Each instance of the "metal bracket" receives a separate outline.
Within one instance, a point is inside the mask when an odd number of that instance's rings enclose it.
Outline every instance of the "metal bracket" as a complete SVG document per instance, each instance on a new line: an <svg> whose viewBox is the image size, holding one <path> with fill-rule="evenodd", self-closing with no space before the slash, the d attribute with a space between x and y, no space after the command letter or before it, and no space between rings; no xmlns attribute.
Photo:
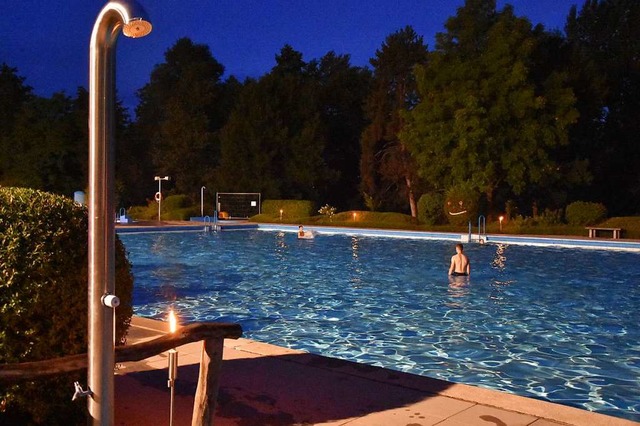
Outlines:
<svg viewBox="0 0 640 426"><path fill-rule="evenodd" d="M89 397L93 396L93 393L89 387L88 386L86 392L82 387L79 382L75 381L74 384L75 391L71 401L75 401L78 397Z"/></svg>

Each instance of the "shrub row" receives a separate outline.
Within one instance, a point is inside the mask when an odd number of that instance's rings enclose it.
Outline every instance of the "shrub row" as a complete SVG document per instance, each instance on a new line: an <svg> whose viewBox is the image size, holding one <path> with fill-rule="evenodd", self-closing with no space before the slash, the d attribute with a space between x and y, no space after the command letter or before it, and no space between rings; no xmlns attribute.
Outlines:
<svg viewBox="0 0 640 426"><path fill-rule="evenodd" d="M292 219L308 217L316 214L313 202L308 200L265 200L262 204L262 214L276 218L280 218L280 211L282 210L283 218Z"/></svg>
<svg viewBox="0 0 640 426"><path fill-rule="evenodd" d="M45 360L87 351L88 281L88 217L86 208L67 198L31 189L15 188L0 188L0 364ZM35 382L26 382L0 389L0 404L6 404L6 411L0 414L0 424L80 424L84 418L86 400L76 404L71 402L74 381L85 382L84 374L78 373ZM124 339L132 314L132 300L133 280L123 245L116 238L116 292L122 303L116 310L116 338L119 343Z"/></svg>

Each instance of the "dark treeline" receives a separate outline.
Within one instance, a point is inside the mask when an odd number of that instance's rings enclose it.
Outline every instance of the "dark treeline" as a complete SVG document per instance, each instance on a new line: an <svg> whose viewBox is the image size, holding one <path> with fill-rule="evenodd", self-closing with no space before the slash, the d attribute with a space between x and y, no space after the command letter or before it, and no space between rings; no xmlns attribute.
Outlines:
<svg viewBox="0 0 640 426"><path fill-rule="evenodd" d="M210 198L214 192L261 192L264 198L300 198L336 206L339 210L364 208L416 214L419 206L433 222L442 219L443 206L475 193L485 215L503 211L507 205L527 216L544 209L557 210L576 200L603 202L613 215L640 214L640 142L640 16L640 4L635 0L587 0L582 7L570 10L564 33L550 32L515 14L511 6L498 11L494 0L468 0L446 24L431 50L410 26L388 35L366 68L351 65L349 56L332 53L307 61L288 44L276 55L274 67L262 77L243 81L224 76L224 66L213 57L208 46L180 38L166 53L164 62L155 66L148 84L139 90L134 120L118 102L116 118L118 208L145 203L155 194L154 175L170 175L167 191L188 195L197 201L203 184ZM87 137L88 92L81 87L73 97L60 92L49 98L35 96L17 70L4 62L0 69L0 186L26 186L69 195L87 187Z"/></svg>

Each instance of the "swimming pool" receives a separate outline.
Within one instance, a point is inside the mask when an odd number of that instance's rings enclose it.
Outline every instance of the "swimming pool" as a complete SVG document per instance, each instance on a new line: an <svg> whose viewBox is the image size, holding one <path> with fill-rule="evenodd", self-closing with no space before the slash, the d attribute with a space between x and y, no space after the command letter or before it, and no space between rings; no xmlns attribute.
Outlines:
<svg viewBox="0 0 640 426"><path fill-rule="evenodd" d="M321 235L312 240L298 240L294 233L258 231L212 233L157 233L120 235L129 252L135 278L134 302L136 315L164 319L170 306L177 310L182 322L225 321L241 323L248 338L325 355L556 402L633 420L640 421L640 316L637 312L640 300L640 254L632 252L470 244L465 249L472 262L472 278L450 280L446 274L453 247L451 242L340 235Z"/></svg>

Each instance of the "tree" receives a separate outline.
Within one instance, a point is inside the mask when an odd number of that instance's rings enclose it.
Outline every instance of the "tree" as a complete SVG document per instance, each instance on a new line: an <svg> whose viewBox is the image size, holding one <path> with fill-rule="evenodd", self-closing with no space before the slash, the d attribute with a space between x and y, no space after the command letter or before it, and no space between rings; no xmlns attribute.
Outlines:
<svg viewBox="0 0 640 426"><path fill-rule="evenodd" d="M512 8L508 5L498 14L493 0L468 0L446 24L447 33L437 35L436 49L427 65L418 66L416 70L420 104L406 115L408 123L401 136L419 165L420 176L430 183L433 190L442 192L456 185L469 184L485 195L490 208L496 191L502 188L519 195L531 184L539 183L558 173L558 167L551 154L553 149L567 143L568 128L577 118L573 94L561 73L552 70L544 76L534 75L536 53L540 43L528 20L514 16Z"/></svg>
<svg viewBox="0 0 640 426"><path fill-rule="evenodd" d="M318 88L309 74L307 65L302 60L302 55L286 45L276 57L276 65L271 72L257 81L247 82L229 119L221 133L221 162L215 173L223 191L262 192L267 198L299 198L315 200L324 190L328 179L323 154L326 143L324 126L318 111Z"/></svg>
<svg viewBox="0 0 640 426"><path fill-rule="evenodd" d="M136 110L138 119L135 131L138 137L147 141L151 148L151 157L155 170L154 174L170 175L175 183L176 192L187 194L195 194L202 185L209 170L215 168L219 158L219 143L217 133L227 119L229 102L222 96L228 94L221 79L225 68L212 57L210 50L207 45L195 44L187 38L181 38L165 54L165 62L156 66L151 75L150 82L138 92L140 103ZM152 176L148 176L149 189L153 183Z"/></svg>
<svg viewBox="0 0 640 426"><path fill-rule="evenodd" d="M366 102L366 114L370 123L364 131L361 140L361 158L360 162L361 188L370 209L380 208L396 209L408 202L412 217L417 217L415 189L416 177L416 167L404 143L398 137L404 126L404 118L400 112L413 109L418 102L413 68L418 64L425 64L428 56L427 47L423 42L423 38L415 33L412 27L408 26L387 37L381 48L370 62L374 69L373 88Z"/></svg>
<svg viewBox="0 0 640 426"><path fill-rule="evenodd" d="M634 0L587 0L579 11L573 7L568 18L566 27L567 39L571 51L569 66L572 85L576 93L580 120L571 133L571 151L587 160L594 179L592 184L585 188L573 198L604 202L613 214L640 214L640 178L631 165L640 163L640 146L637 142L637 136L640 132L640 27L636 24L640 19L640 3Z"/></svg>
<svg viewBox="0 0 640 426"><path fill-rule="evenodd" d="M364 101L370 89L371 75L369 69L351 66L349 55L337 55L330 51L319 60L311 72L319 87L318 103L320 115L326 131L326 144L323 156L329 175L329 180L324 194L320 193L321 203L328 203L342 210L358 208L360 204L358 163L360 158L360 137L367 123L364 112Z"/></svg>
<svg viewBox="0 0 640 426"><path fill-rule="evenodd" d="M4 167L3 184L9 186L23 186L63 194L70 196L76 190L85 188L86 182L86 157L82 157L82 153L87 153L80 147L87 144L86 137L86 115L81 128L75 117L77 105L72 99L62 93L56 93L50 98L33 97L23 105L16 116L13 131L4 139L7 149L6 153L12 152L12 159Z"/></svg>
<svg viewBox="0 0 640 426"><path fill-rule="evenodd" d="M12 149L8 136L12 133L15 123L16 117L21 110L23 105L33 96L31 92L32 88L24 84L25 78L18 75L16 68L9 67L5 62L0 67L0 153L0 184L8 177L5 177L7 168L10 167L12 160L9 155Z"/></svg>

